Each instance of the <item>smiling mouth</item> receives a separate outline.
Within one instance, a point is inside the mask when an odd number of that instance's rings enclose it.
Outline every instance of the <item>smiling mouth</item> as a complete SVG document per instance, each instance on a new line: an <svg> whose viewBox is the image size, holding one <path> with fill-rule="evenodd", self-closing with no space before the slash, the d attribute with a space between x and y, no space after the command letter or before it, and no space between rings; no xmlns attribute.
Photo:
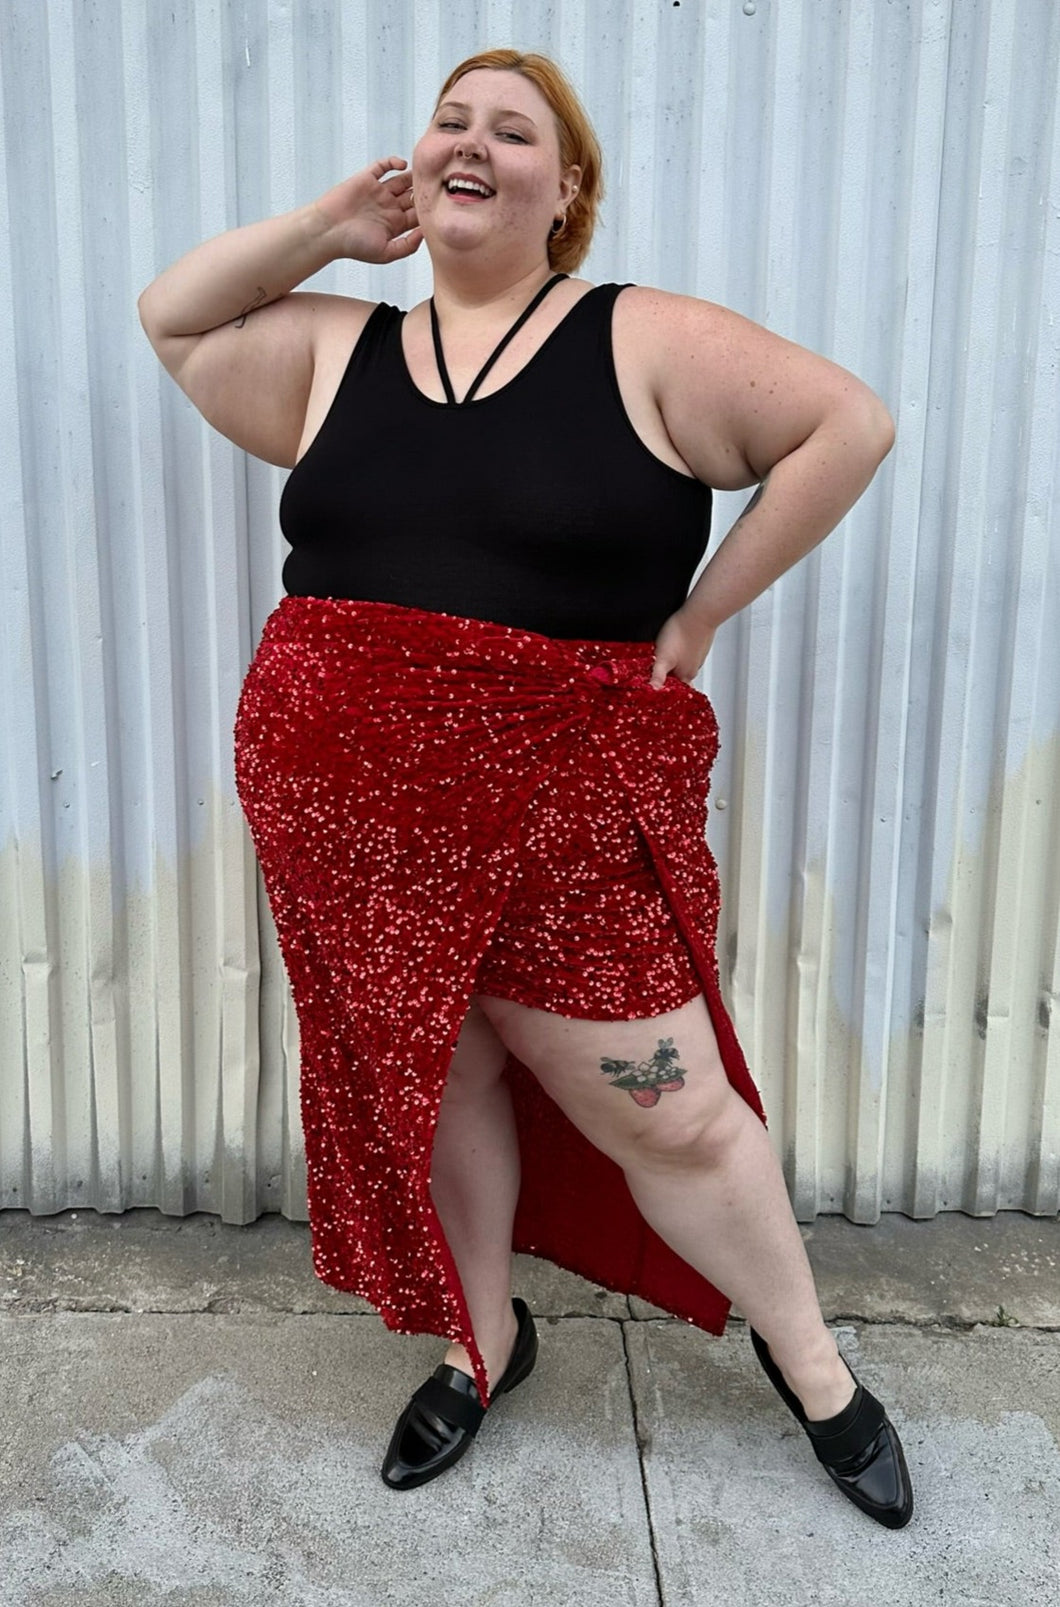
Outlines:
<svg viewBox="0 0 1060 1607"><path fill-rule="evenodd" d="M488 200L496 193L491 188L480 181L461 178L447 180L444 186L446 193L453 198L462 198L472 200Z"/></svg>

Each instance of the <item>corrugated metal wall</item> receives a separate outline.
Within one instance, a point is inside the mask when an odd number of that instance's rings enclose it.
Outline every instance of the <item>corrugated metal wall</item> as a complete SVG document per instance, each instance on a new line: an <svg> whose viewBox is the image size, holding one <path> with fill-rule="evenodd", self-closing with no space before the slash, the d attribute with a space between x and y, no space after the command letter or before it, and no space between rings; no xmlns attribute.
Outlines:
<svg viewBox="0 0 1060 1607"><path fill-rule="evenodd" d="M378 154L412 149L446 69L471 50L504 42L556 54L580 87L605 147L609 197L586 277L647 282L721 301L855 369L887 399L898 420L897 448L842 530L720 634L705 679L724 731L711 831L726 887L721 966L802 1219L830 1210L870 1223L881 1210L1055 1213L1060 1197L1060 541L1058 534L1060 283L1060 9L1050 0L611 0L394 2L390 0L4 0L0 10L0 483L3 817L0 838L0 1203L46 1212L80 1204L114 1212L139 1203L245 1221L268 1209L305 1216L295 1022L233 785L230 733L240 681L263 622L279 595L278 475L212 435L158 366L137 324L135 296L160 268L210 233L300 204ZM429 290L425 254L389 271L344 263L318 283L408 305ZM746 499L719 498L719 531Z"/></svg>

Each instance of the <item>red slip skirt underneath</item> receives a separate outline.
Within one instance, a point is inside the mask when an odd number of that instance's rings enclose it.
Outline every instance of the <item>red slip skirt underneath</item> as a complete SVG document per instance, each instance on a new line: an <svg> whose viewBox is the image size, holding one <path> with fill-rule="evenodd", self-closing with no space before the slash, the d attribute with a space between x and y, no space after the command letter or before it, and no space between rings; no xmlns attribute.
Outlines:
<svg viewBox="0 0 1060 1607"><path fill-rule="evenodd" d="M236 721L236 777L268 893L299 1022L302 1114L314 1272L326 1283L369 1299L391 1330L434 1333L467 1346L483 1401L488 1389L458 1273L431 1197L432 1142L449 1065L473 992L502 996L562 1014L598 1020L645 1019L704 995L728 1080L764 1122L764 1111L719 993L715 948L719 898L716 868L705 842L706 801L718 727L707 697L672 675L660 691L649 685L655 644L566 640L483 621L377 602L285 597L270 617L243 686ZM619 1167L584 1138L513 1055L504 1070L512 1088L523 1164L512 1248L545 1257L612 1290L640 1296L712 1333L722 1334L731 1302L665 1244L642 1219Z"/></svg>

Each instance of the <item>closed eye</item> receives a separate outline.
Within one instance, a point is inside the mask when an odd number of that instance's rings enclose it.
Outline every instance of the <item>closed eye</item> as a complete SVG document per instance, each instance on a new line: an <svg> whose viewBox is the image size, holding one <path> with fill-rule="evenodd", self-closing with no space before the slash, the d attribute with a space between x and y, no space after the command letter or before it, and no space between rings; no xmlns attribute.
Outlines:
<svg viewBox="0 0 1060 1607"><path fill-rule="evenodd" d="M520 143L528 143L525 137L515 130L499 130L500 137ZM446 119L438 122L437 126L442 129L462 129L466 126L458 120Z"/></svg>

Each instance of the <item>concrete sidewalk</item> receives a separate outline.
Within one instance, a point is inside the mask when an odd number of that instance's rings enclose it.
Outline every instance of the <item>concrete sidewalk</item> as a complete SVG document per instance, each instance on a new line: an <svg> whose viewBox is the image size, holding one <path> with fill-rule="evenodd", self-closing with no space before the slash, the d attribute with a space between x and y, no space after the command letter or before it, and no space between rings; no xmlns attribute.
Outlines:
<svg viewBox="0 0 1060 1607"><path fill-rule="evenodd" d="M825 1312L853 1369L886 1404L904 1442L918 1501L911 1525L895 1533L872 1523L836 1492L758 1366L737 1314L720 1341L531 1259L519 1258L516 1286L537 1316L542 1352L534 1375L490 1414L470 1455L438 1481L404 1495L387 1490L377 1471L393 1422L411 1391L441 1358L438 1339L390 1336L373 1312L312 1276L306 1227L269 1216L246 1228L137 1210L122 1216L0 1214L0 1607L473 1607L693 1607L812 1607L1059 1607L1060 1595L1060 1224L1010 1212L985 1220L950 1214L922 1223L891 1215L870 1229L830 1216L803 1230Z"/></svg>

